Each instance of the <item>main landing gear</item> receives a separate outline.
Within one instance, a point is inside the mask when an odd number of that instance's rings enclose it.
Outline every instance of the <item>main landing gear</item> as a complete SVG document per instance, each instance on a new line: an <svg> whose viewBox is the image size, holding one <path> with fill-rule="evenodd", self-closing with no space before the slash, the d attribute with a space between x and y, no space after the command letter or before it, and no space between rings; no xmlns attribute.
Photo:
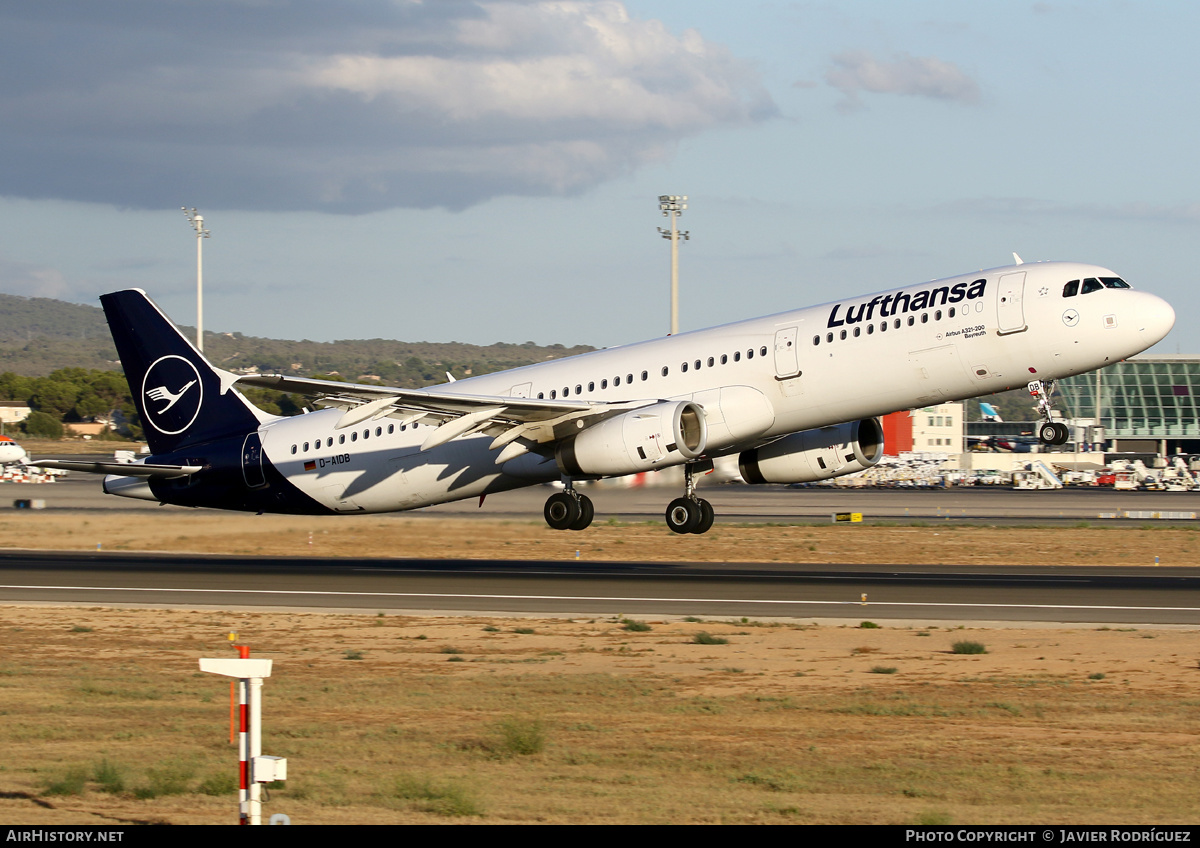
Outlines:
<svg viewBox="0 0 1200 848"><path fill-rule="evenodd" d="M552 529L582 531L590 525L594 517L594 507L590 498L577 492L569 479L564 479L565 490L552 495L546 502L544 509L545 520Z"/></svg>
<svg viewBox="0 0 1200 848"><path fill-rule="evenodd" d="M1066 424L1051 418L1052 404L1051 395L1053 391L1053 381L1044 381L1036 380L1030 382L1027 387L1030 395L1037 399L1037 407L1040 417L1044 420L1038 427L1038 438L1045 445L1063 445L1069 440L1070 432Z"/></svg>
<svg viewBox="0 0 1200 848"><path fill-rule="evenodd" d="M684 465L685 481L685 495L672 501L665 512L666 524L670 530L679 534L703 534L712 527L715 516L713 508L708 501L698 498L695 493L694 474L699 463L689 463ZM708 463L708 468L713 467Z"/></svg>
<svg viewBox="0 0 1200 848"><path fill-rule="evenodd" d="M665 512L666 524L670 530L679 534L703 534L711 528L714 522L714 510L709 502L697 497L695 493L695 472L711 470L711 463L688 463L684 466L685 480L685 495L672 501ZM594 507L591 499L577 491L569 478L563 477L564 490L549 497L545 503L544 514L547 524L554 530L583 530L592 523L594 516Z"/></svg>

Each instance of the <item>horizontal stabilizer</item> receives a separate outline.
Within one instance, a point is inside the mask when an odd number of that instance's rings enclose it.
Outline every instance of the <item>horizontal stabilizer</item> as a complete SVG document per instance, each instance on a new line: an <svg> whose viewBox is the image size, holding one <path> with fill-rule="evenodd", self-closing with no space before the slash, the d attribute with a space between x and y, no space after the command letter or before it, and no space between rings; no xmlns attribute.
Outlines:
<svg viewBox="0 0 1200 848"><path fill-rule="evenodd" d="M192 466L145 463L124 463L112 461L55 460L39 460L28 464L32 466L90 473L111 474L133 477L155 477L167 479L185 476L197 473L202 470L202 466Z"/></svg>

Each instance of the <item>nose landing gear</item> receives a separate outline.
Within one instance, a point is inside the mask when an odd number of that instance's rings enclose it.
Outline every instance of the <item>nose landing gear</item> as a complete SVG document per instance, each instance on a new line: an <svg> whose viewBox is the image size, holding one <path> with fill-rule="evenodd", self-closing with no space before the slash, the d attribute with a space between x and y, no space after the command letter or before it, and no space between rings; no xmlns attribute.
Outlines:
<svg viewBox="0 0 1200 848"><path fill-rule="evenodd" d="M1036 380L1030 382L1027 387L1030 395L1037 399L1038 412L1044 421L1038 426L1038 438L1043 444L1052 445L1063 445L1069 440L1070 432L1066 424L1059 421L1052 420L1051 413L1053 404L1051 398L1053 390L1053 381L1044 381Z"/></svg>

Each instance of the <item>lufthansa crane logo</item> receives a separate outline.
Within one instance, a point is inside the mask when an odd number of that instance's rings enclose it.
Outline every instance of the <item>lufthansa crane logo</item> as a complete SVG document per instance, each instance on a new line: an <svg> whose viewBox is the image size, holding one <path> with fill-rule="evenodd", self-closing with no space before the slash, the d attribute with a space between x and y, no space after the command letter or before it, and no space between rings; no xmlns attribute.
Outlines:
<svg viewBox="0 0 1200 848"><path fill-rule="evenodd" d="M143 379L142 389L143 405L147 422L164 435L176 435L184 432L193 424L199 413L203 398L203 388L198 370L189 360L177 355L168 355L158 359L148 368Z"/></svg>
<svg viewBox="0 0 1200 848"><path fill-rule="evenodd" d="M1068 309L1063 314L1062 319L1064 324L1069 327L1073 327L1079 322L1079 313L1073 309Z"/></svg>

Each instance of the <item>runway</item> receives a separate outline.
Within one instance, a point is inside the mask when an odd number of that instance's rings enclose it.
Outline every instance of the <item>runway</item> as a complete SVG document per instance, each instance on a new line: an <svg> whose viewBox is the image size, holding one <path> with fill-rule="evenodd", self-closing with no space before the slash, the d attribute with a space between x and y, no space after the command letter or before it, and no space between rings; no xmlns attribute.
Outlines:
<svg viewBox="0 0 1200 848"><path fill-rule="evenodd" d="M670 615L708 617L762 617L958 621L1080 622L1103 624L1200 625L1200 568L1127 569L843 566L816 569L770 563L592 563L564 566L560 563L449 560L425 561L329 559L295 560L124 554L11 554L0 555L0 602L324 610L401 613L468 612L543 615Z"/></svg>
<svg viewBox="0 0 1200 848"><path fill-rule="evenodd" d="M1122 569L978 567L832 564L818 568L768 563L582 563L455 560L288 560L155 556L106 552L98 554L9 554L0 556L0 602L343 610L361 612L491 612L538 615L668 614L705 616L977 621L1088 622L1115 624L1200 624L1200 568ZM832 512L864 512L866 522L913 520L981 524L1146 524L1146 518L1100 518L1104 515L1200 512L1200 496L1186 493L1129 492L1095 489L1026 492L1002 488L903 490L723 486L704 489L721 522L750 523L828 521ZM103 495L96 478L75 475L55 484L7 484L0 497L43 499L47 509L95 514L120 509L146 515L147 521L170 520L180 509ZM549 488L540 486L488 498L481 509L476 500L429 508L405 515L538 521ZM659 521L672 487L623 488L591 487L599 520ZM1190 526L1192 521L1162 521Z"/></svg>

